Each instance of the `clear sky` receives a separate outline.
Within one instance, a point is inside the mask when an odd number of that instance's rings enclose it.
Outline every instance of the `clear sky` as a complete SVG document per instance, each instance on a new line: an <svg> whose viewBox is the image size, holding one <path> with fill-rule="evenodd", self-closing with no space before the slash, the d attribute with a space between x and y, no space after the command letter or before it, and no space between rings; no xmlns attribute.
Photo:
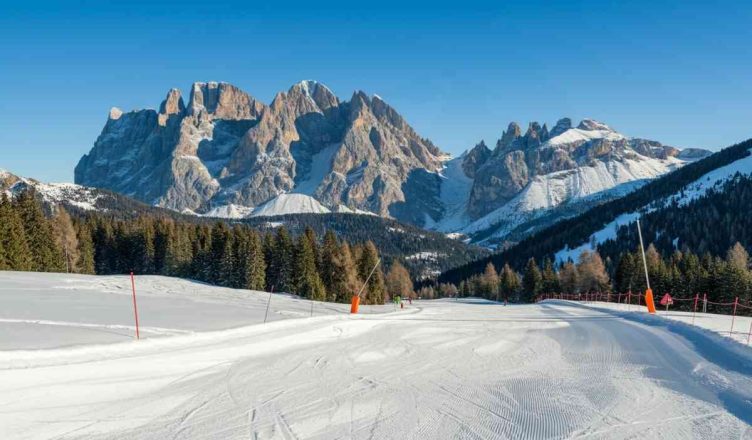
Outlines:
<svg viewBox="0 0 752 440"><path fill-rule="evenodd" d="M328 85L339 97L347 100L355 89L378 94L395 107L419 132L449 153L458 154L483 139L492 144L512 119L524 126L532 120L553 124L561 116L598 119L629 135L655 139L674 146L719 148L752 136L752 1L527 1L480 3L457 1L448 6L385 1L344 3L264 1L184 1L161 5L154 1L84 2L40 2L28 0L0 4L0 168L48 181L72 181L74 164L90 149L105 122L109 108L157 108L169 88L178 86L186 97L192 81L228 81L266 102L301 79L315 79Z"/></svg>

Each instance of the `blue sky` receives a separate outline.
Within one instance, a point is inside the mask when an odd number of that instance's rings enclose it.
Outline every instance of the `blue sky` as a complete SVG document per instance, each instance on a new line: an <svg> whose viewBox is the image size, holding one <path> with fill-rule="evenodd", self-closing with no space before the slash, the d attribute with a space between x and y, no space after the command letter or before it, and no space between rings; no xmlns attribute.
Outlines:
<svg viewBox="0 0 752 440"><path fill-rule="evenodd" d="M48 181L71 181L75 164L91 148L112 105L125 110L157 107L170 87L179 87L186 96L192 81L230 81L265 102L301 79L316 79L328 85L341 98L348 99L356 88L380 95L406 117L419 133L455 155L484 139L492 144L512 119L524 126L532 120L553 124L561 116L598 119L629 135L651 138L671 145L717 149L752 136L752 2L651 1L495 2L491 4L456 2L448 6L387 1L334 3L254 2L99 2L4 2L0 9L0 168Z"/></svg>

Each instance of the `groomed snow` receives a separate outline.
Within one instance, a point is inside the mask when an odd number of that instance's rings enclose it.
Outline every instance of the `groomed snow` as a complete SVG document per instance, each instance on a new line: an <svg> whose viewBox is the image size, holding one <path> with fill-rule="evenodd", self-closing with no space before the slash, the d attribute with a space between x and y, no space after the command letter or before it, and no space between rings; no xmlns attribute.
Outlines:
<svg viewBox="0 0 752 440"><path fill-rule="evenodd" d="M374 439L535 438L747 438L752 431L752 349L719 343L702 330L688 326L666 325L663 319L560 302L508 307L482 300L417 301L396 313L358 315L338 314L134 341L41 350L0 351L0 437L7 439L56 438L160 439L169 438L243 439L248 438ZM66 308L62 302L51 305L66 322L86 322L94 313L78 317L81 308ZM47 290L54 285L37 286L32 279L16 283L13 297L23 304L27 291ZM104 288L102 292L73 290L97 305L95 298L130 298ZM176 298L185 290L182 284L164 279ZM38 305L31 295L29 307L12 309L14 315L32 312ZM238 307L230 294L227 308ZM4 280L21 276L11 273Z"/></svg>

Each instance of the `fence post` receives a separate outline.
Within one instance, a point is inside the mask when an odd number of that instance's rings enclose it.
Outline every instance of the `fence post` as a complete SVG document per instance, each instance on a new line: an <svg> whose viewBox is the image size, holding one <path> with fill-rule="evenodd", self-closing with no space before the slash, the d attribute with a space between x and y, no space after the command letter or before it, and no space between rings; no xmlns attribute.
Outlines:
<svg viewBox="0 0 752 440"><path fill-rule="evenodd" d="M628 303L627 310L629 311L631 308L631 290L629 290L628 293Z"/></svg>
<svg viewBox="0 0 752 440"><path fill-rule="evenodd" d="M696 294L695 298L693 312L692 323L694 326L695 322L695 319L697 308L699 296L699 294Z"/></svg>
<svg viewBox="0 0 752 440"><path fill-rule="evenodd" d="M139 328L138 311L137 306L135 286L134 274L131 270L130 275L132 287L132 296L134 311L135 320L136 334L136 338L140 340Z"/></svg>
<svg viewBox="0 0 752 440"><path fill-rule="evenodd" d="M703 302L703 313L707 313L707 293L704 293Z"/></svg>
<svg viewBox="0 0 752 440"><path fill-rule="evenodd" d="M730 337L732 337L734 325L736 309L737 309L738 301L738 297L736 297L734 303L732 318L730 333Z"/></svg>
<svg viewBox="0 0 752 440"><path fill-rule="evenodd" d="M750 324L748 336L747 343L747 345L750 345L750 340L752 336L752 322L751 320Z"/></svg>

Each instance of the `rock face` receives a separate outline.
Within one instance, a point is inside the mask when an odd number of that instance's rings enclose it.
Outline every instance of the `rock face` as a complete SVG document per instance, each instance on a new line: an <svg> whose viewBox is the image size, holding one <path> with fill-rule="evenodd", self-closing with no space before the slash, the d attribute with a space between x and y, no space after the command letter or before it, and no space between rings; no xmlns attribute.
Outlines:
<svg viewBox="0 0 752 440"><path fill-rule="evenodd" d="M283 193L297 192L313 196L328 207L346 206L387 216L391 205L405 201L403 186L411 172L418 169L436 172L442 167L441 152L429 141L420 137L394 109L377 96L371 97L356 91L349 101L341 102L327 87L314 81L303 81L276 96L268 107L236 87L226 83L193 83L188 105L184 106L179 90L171 89L158 110L142 110L125 113L113 108L103 130L91 151L81 159L75 170L75 182L110 189L156 205L182 211L206 212L217 207L231 204L248 207L258 206Z"/></svg>
<svg viewBox="0 0 752 440"><path fill-rule="evenodd" d="M501 239L557 220L586 206L578 203L616 197L644 182L709 153L704 150L681 150L650 140L626 137L600 122L586 118L575 126L569 118L560 119L551 129L534 121L524 130L512 121L491 150L483 141L450 162L430 141L419 136L400 114L379 97L356 91L348 101L341 101L328 87L314 81L303 81L276 95L268 106L228 83L194 83L186 106L178 89L170 89L158 110L123 111L113 108L99 138L75 168L75 183L113 190L161 207L207 215L248 216L261 211L265 216L297 209L309 212L368 212L397 219L444 232L458 232L479 240L494 236Z"/></svg>
<svg viewBox="0 0 752 440"><path fill-rule="evenodd" d="M523 136L517 123L511 123L499 140L496 147L484 161L479 161L475 155L469 154L465 156L463 167L468 177L475 178L468 203L468 213L471 219L477 219L499 208L512 200L536 177L593 165L598 161L606 163L648 159L666 160L680 156L680 150L654 141L636 138L627 138L604 124L590 119L585 119L574 129L570 118L563 118L549 131L544 123L542 127L536 122L531 123ZM703 157L700 153L696 155L687 153L686 158Z"/></svg>

